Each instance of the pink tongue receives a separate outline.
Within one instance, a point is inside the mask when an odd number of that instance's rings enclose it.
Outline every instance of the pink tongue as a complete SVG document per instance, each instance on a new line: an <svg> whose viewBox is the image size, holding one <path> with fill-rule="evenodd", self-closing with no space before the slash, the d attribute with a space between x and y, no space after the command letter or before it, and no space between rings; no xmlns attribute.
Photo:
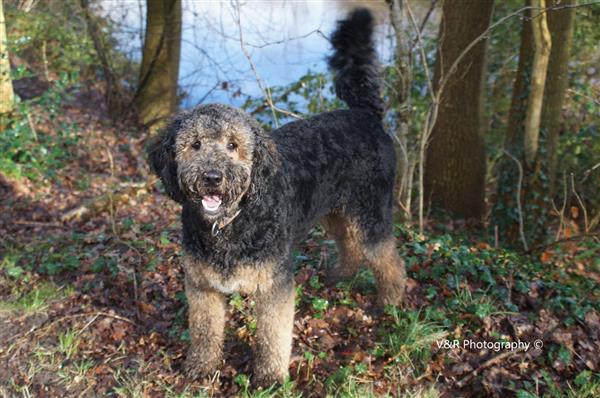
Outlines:
<svg viewBox="0 0 600 398"><path fill-rule="evenodd" d="M203 200L208 204L211 205L215 205L219 203L220 203L221 200L220 200L219 196L215 195L205 195L207 196L203 196Z"/></svg>

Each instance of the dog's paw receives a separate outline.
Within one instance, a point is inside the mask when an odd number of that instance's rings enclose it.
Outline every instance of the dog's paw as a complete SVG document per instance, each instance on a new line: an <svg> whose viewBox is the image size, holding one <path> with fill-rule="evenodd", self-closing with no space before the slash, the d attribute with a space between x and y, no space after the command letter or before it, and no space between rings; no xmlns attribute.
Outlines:
<svg viewBox="0 0 600 398"><path fill-rule="evenodd" d="M218 369L221 362L220 358L203 358L202 356L192 352L189 352L187 357L184 363L183 369L186 376L190 379L195 380L199 380L207 377L211 378Z"/></svg>
<svg viewBox="0 0 600 398"><path fill-rule="evenodd" d="M288 376L286 372L270 372L262 370L257 370L255 367L254 373L252 377L252 383L253 387L257 388L261 387L264 388L268 388L274 385L279 384L283 384Z"/></svg>
<svg viewBox="0 0 600 398"><path fill-rule="evenodd" d="M378 306L383 308L387 305L391 305L400 307L403 301L405 294L405 283L398 283L398 284L386 286L387 287L378 293Z"/></svg>
<svg viewBox="0 0 600 398"><path fill-rule="evenodd" d="M269 388L275 384L283 384L288 376L288 364L277 364L277 361L255 361L253 365L252 385L255 387Z"/></svg>

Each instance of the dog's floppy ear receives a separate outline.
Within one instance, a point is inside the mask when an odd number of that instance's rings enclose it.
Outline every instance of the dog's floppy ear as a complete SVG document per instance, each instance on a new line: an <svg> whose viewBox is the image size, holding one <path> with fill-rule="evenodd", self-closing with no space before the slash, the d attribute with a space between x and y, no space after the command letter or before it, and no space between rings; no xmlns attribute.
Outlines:
<svg viewBox="0 0 600 398"><path fill-rule="evenodd" d="M184 195L179 186L177 176L177 164L175 160L174 146L176 134L181 124L181 118L174 118L162 133L152 138L147 148L147 152L150 165L155 174L159 176L165 188L167 194L174 200L180 203L185 201Z"/></svg>

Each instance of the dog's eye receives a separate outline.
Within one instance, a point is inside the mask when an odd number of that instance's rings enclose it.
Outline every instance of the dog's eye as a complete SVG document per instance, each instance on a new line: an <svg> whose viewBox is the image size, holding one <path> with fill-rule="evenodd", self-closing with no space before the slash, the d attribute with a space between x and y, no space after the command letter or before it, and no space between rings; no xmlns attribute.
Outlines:
<svg viewBox="0 0 600 398"><path fill-rule="evenodd" d="M196 141L192 143L191 147L195 150L199 150L201 147L201 143L200 141Z"/></svg>
<svg viewBox="0 0 600 398"><path fill-rule="evenodd" d="M228 143L226 147L227 147L227 149L231 151L235 150L238 146L236 143L232 142Z"/></svg>

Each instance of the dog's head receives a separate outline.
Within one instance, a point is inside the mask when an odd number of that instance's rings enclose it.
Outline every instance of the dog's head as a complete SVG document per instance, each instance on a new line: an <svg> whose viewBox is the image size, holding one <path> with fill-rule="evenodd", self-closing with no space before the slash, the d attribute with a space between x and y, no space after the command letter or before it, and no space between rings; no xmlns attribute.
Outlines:
<svg viewBox="0 0 600 398"><path fill-rule="evenodd" d="M264 177L269 171L269 137L265 134L256 121L240 110L224 105L203 105L188 111L181 112L173 118L163 133L156 137L147 148L152 169L161 179L169 196L179 203L187 202L195 206L206 220L211 222L234 213L244 197L256 180Z"/></svg>

